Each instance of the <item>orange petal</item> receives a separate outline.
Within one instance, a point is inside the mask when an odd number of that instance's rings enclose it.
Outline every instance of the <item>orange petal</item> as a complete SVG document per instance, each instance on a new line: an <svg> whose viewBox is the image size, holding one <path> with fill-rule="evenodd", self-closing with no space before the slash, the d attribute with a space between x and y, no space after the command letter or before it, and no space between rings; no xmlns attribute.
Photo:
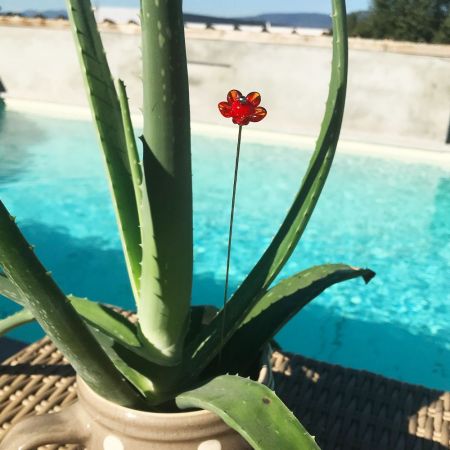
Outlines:
<svg viewBox="0 0 450 450"><path fill-rule="evenodd" d="M250 117L250 120L253 122L258 122L265 118L267 114L267 113L266 109L262 107L259 107L255 109L255 113Z"/></svg>
<svg viewBox="0 0 450 450"><path fill-rule="evenodd" d="M246 97L247 100L255 107L259 105L261 101L261 97L259 93L257 92L250 92Z"/></svg>
<svg viewBox="0 0 450 450"><path fill-rule="evenodd" d="M230 105L226 102L220 102L218 105L219 110L220 112L223 116L228 118L231 117L231 109Z"/></svg>
<svg viewBox="0 0 450 450"><path fill-rule="evenodd" d="M234 90L230 90L227 96L227 100L229 104L230 104L235 101L242 97L242 93L238 90L232 89Z"/></svg>

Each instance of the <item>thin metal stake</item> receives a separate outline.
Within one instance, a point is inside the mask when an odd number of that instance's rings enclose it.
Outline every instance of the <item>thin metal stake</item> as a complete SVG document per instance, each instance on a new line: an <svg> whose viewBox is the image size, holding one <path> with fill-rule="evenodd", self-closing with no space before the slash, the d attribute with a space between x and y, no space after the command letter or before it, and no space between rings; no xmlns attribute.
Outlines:
<svg viewBox="0 0 450 450"><path fill-rule="evenodd" d="M231 255L231 248L233 227L235 204L236 193L238 172L240 152L242 130L242 126L240 124L239 128L237 145L235 166L234 175L232 198L230 218L229 233L228 244L227 257L226 272L224 293L223 304L223 316L221 326L221 350L223 344L224 332L226 317L226 305L228 294L229 275L229 271ZM222 351L220 351L219 356L219 365L221 361Z"/></svg>

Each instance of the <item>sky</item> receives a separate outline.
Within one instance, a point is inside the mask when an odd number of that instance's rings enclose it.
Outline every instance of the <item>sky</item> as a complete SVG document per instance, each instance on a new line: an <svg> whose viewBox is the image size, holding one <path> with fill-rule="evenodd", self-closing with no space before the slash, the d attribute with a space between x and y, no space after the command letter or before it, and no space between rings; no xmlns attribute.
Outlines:
<svg viewBox="0 0 450 450"><path fill-rule="evenodd" d="M184 0L184 8L185 12L226 17L255 15L258 14L272 12L307 12L330 13L330 0L229 0L225 1L203 0ZM20 11L26 9L46 10L47 9L65 9L65 0L0 0L0 6L3 11ZM140 0L91 0L94 5L101 6L114 6L137 7ZM352 11L368 9L371 0L347 0L347 11Z"/></svg>

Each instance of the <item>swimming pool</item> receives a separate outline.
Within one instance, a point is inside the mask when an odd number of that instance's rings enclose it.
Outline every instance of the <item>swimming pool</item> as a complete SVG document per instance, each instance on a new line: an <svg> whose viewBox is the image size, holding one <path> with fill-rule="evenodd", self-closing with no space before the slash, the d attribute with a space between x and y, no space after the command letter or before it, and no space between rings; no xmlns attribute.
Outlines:
<svg viewBox="0 0 450 450"><path fill-rule="evenodd" d="M372 371L407 381L450 390L450 169L435 165L338 152L331 174L304 238L281 275L286 276L309 266L329 262L343 262L372 268L378 275L367 287L357 279L333 287L302 311L279 335L278 339L285 349L323 360ZM84 121L58 119L9 110L0 124L0 196L17 220L25 234L65 292L133 308L107 185L92 125ZM231 286L236 287L266 247L288 208L306 168L310 151L279 145L254 144L246 140L244 132L231 267ZM205 135L193 135L193 156L195 275L193 297L195 303L222 303L229 209L234 159L234 141ZM40 335L37 326L27 326L10 333L11 337L30 341ZM0 302L0 317L14 310L14 304L5 300Z"/></svg>

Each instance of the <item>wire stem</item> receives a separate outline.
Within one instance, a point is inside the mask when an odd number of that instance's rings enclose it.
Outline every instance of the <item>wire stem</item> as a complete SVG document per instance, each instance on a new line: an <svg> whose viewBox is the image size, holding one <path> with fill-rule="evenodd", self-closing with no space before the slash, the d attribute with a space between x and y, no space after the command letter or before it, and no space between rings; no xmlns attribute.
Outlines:
<svg viewBox="0 0 450 450"><path fill-rule="evenodd" d="M224 295L223 302L223 315L221 327L221 348L223 347L224 331L226 319L226 304L228 296L229 274L230 263L231 255L231 248L233 228L234 216L236 193L238 173L240 152L242 130L242 126L239 126L236 154L232 197L230 218L229 227L229 232L227 254L226 272L225 281ZM219 364L221 361L221 355L222 351L220 351L219 356Z"/></svg>

